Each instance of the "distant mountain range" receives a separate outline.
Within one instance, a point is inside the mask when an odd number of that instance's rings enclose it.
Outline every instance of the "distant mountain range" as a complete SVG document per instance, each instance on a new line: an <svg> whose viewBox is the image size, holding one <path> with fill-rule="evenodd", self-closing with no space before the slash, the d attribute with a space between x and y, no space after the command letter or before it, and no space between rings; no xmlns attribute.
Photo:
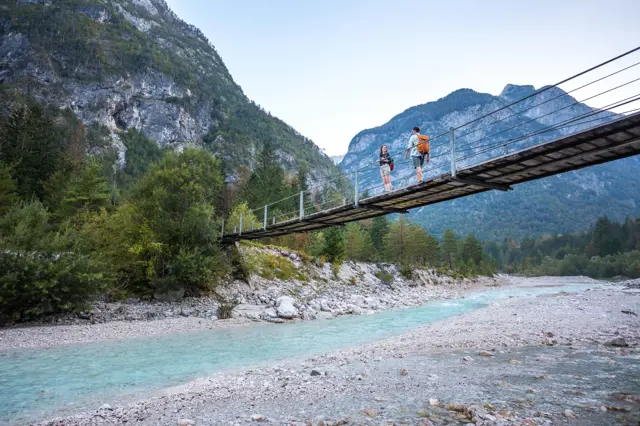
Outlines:
<svg viewBox="0 0 640 426"><path fill-rule="evenodd" d="M493 191L425 207L411 212L411 217L435 235L441 235L447 227L461 234L472 232L484 239L518 238L547 233L562 233L584 230L600 216L605 215L618 220L631 216L640 215L640 158L634 157L519 185L512 192ZM404 150L412 127L420 126L423 134L435 136L534 92L534 87L508 84L499 96L476 92L469 89L460 89L439 100L410 108L378 127L361 131L351 140L348 151L340 165L346 173L365 166L365 171L359 173L360 186L364 188L379 184L380 180L377 168L369 166L377 157L380 145L387 144L392 152ZM552 89L521 103L506 111L505 115L521 113L494 125L488 126L495 118L480 121L462 132L475 131L472 135L457 140L457 149L464 149L466 153L479 152L482 147L500 141L515 138L594 110L578 102L559 88ZM533 142L562 136L592 125L577 123L510 146L512 150ZM448 156L439 154L448 150L448 137L432 141L433 164L448 164ZM409 164L398 164L392 177L396 181L414 174ZM602 113L597 116L605 120L616 118L613 113ZM402 160L401 154L395 154L396 163Z"/></svg>

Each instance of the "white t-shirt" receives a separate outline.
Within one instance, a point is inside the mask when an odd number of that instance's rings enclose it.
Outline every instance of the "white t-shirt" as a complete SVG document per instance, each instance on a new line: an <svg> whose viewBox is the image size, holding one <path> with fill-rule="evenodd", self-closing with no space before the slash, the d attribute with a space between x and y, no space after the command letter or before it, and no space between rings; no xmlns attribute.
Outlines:
<svg viewBox="0 0 640 426"><path fill-rule="evenodd" d="M413 134L409 139L408 146L407 144L407 149L411 149L410 155L415 157L419 157L423 155L419 152L417 148L418 144L418 134Z"/></svg>

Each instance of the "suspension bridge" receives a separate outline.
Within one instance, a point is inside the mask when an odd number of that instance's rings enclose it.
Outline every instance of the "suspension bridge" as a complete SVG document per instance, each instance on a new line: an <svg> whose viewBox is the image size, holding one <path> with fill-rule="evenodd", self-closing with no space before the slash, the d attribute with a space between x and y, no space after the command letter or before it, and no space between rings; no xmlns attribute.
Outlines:
<svg viewBox="0 0 640 426"><path fill-rule="evenodd" d="M241 240L252 240L310 231L389 214L406 213L412 209L492 190L511 191L514 185L640 154L640 107L628 108L640 99L640 89L630 96L629 88L640 80L640 76L627 77L631 72L640 70L640 61L620 66L571 90L553 92L561 85L614 65L640 51L639 47L553 85L547 86L531 94L450 129L431 138L432 161L423 168L423 182L416 182L415 174L406 162L396 162L396 170L402 167L411 172L393 182L394 190L385 193L383 185L362 186L363 176L378 174L379 166L375 161L346 174L328 179L305 191L272 202L241 216L232 229L222 221L222 243L228 244ZM599 108L570 108L601 96L607 96L607 103ZM588 87L594 94L579 101L569 95ZM618 79L615 84L593 90L596 86ZM558 106L550 111L541 107L546 104ZM472 135L478 136L473 142L468 138Z"/></svg>

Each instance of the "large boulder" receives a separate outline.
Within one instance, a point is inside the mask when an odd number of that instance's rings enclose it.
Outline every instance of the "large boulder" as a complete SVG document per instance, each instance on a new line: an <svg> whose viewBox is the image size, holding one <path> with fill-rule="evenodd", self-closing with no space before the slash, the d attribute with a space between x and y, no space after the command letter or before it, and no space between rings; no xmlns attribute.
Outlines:
<svg viewBox="0 0 640 426"><path fill-rule="evenodd" d="M294 306L295 300L288 296L280 296L276 301L276 312L280 318L291 319L299 317L299 313L298 309Z"/></svg>

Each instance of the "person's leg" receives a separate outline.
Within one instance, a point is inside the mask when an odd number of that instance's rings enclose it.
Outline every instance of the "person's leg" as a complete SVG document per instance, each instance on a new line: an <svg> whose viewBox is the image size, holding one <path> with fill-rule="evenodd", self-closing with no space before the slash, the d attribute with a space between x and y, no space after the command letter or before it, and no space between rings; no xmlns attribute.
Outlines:
<svg viewBox="0 0 640 426"><path fill-rule="evenodd" d="M418 183L422 182L422 172L421 167L417 167L416 170L417 175L417 179Z"/></svg>
<svg viewBox="0 0 640 426"><path fill-rule="evenodd" d="M386 191L389 192L391 191L390 178L390 176L388 175L383 178L383 179L385 186Z"/></svg>

